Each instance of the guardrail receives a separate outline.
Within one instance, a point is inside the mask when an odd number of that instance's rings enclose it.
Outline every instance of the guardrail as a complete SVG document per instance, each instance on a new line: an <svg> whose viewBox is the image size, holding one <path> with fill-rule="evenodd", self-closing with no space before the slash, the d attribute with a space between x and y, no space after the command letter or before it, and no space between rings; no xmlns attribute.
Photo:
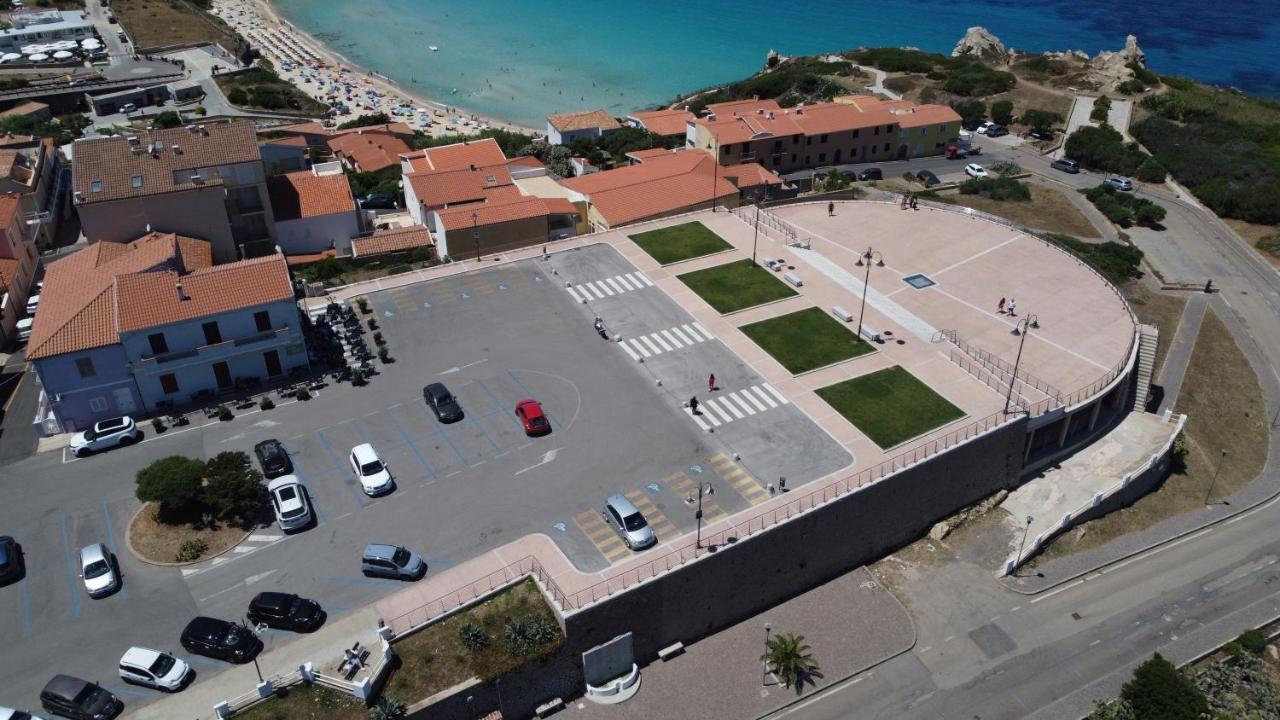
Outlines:
<svg viewBox="0 0 1280 720"><path fill-rule="evenodd" d="M998 376L986 367L966 355L957 348L953 348L950 354L951 361L1001 395L1008 395L1010 390L1010 378ZM1027 411L1033 402L1020 391L1016 390L1012 393L1018 400L1017 406L1020 410Z"/></svg>

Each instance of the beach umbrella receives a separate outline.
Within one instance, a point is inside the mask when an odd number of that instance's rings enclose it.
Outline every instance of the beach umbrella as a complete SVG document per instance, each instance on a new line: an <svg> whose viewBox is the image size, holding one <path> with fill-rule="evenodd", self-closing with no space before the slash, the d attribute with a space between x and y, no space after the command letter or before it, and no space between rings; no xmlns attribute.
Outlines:
<svg viewBox="0 0 1280 720"><path fill-rule="evenodd" d="M53 56L56 59L61 60L65 60L74 57L73 53L63 50L54 53Z"/></svg>
<svg viewBox="0 0 1280 720"><path fill-rule="evenodd" d="M81 47L88 49L97 49L101 47L101 42L95 39L92 38L81 41Z"/></svg>
<svg viewBox="0 0 1280 720"><path fill-rule="evenodd" d="M0 58L0 62L9 62L20 59L24 56L18 53L4 53Z"/></svg>
<svg viewBox="0 0 1280 720"><path fill-rule="evenodd" d="M70 40L65 40L63 41L59 41L53 44L53 49L58 50L71 50L77 48L77 42Z"/></svg>
<svg viewBox="0 0 1280 720"><path fill-rule="evenodd" d="M36 53L28 56L28 60L35 62L41 62L49 59L49 55L42 53Z"/></svg>
<svg viewBox="0 0 1280 720"><path fill-rule="evenodd" d="M44 50L44 46L39 44L32 44L21 47L21 54L28 55L42 52Z"/></svg>

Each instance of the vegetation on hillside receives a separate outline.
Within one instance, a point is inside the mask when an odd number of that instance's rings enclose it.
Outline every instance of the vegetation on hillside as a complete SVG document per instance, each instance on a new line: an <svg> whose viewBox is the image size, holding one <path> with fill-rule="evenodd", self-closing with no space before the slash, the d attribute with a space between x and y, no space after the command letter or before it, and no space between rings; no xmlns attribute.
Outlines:
<svg viewBox="0 0 1280 720"><path fill-rule="evenodd" d="M627 161L625 155L630 152L655 148L681 147L684 143L683 137L670 141L645 129L626 126L612 134L596 138L577 138L569 146L575 156L585 157L595 165L604 167L610 164L625 165Z"/></svg>
<svg viewBox="0 0 1280 720"><path fill-rule="evenodd" d="M1062 248L1075 255L1100 273L1115 285L1121 285L1140 273L1139 268L1143 255L1141 250L1131 245L1117 242L1089 243L1068 235L1051 233L1041 236L1046 240Z"/></svg>
<svg viewBox="0 0 1280 720"><path fill-rule="evenodd" d="M1002 177L997 179L991 178L974 178L962 182L959 187L959 193L964 194L979 195L994 200L1027 202L1031 200L1031 193L1029 187L1024 183L1012 178Z"/></svg>
<svg viewBox="0 0 1280 720"><path fill-rule="evenodd" d="M27 135L52 138L59 145L65 145L82 136L83 130L91 124L90 120L81 113L71 113L58 116L51 120L43 120L28 116L17 115L0 118L0 134Z"/></svg>
<svg viewBox="0 0 1280 720"><path fill-rule="evenodd" d="M991 68L977 59L965 56L953 57L902 48L871 48L848 53L847 57L862 65L869 65L888 72L902 72L923 73L928 79L936 81L938 90L955 95L969 97L982 97L1008 91L1016 85L1016 77L1011 73Z"/></svg>
<svg viewBox="0 0 1280 720"><path fill-rule="evenodd" d="M767 69L748 78L697 95L686 102L692 112L699 114L710 104L758 97L762 99L774 99L783 107L793 106L801 102L828 101L837 95L847 92L846 88L831 78L854 75L855 71L851 64L844 62L828 62L813 58L797 58Z"/></svg>
<svg viewBox="0 0 1280 720"><path fill-rule="evenodd" d="M1108 219L1115 223L1126 227L1135 222L1141 225L1157 225L1167 216L1165 208L1147 199L1138 197L1129 192L1123 192L1111 185L1101 184L1088 190L1086 196Z"/></svg>
<svg viewBox="0 0 1280 720"><path fill-rule="evenodd" d="M240 74L221 76L215 80L232 105L267 110L303 113L311 115L320 115L327 109L325 105L315 100L292 84L277 75L269 63L263 63Z"/></svg>
<svg viewBox="0 0 1280 720"><path fill-rule="evenodd" d="M1108 125L1104 124L1099 126L1085 126L1078 129L1069 136L1065 145L1066 155L1076 160L1089 169L1135 177L1146 182L1163 182L1165 178L1164 166L1158 162L1151 162L1151 157L1135 142L1125 142L1121 133Z"/></svg>

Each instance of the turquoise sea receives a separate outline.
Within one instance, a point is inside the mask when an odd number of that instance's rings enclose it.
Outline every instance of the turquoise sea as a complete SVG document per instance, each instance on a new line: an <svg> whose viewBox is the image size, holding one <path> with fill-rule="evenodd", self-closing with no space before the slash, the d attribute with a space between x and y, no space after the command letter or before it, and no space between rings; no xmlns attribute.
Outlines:
<svg viewBox="0 0 1280 720"><path fill-rule="evenodd" d="M663 103L679 93L745 76L761 67L770 48L785 54L809 54L868 46L910 46L947 53L970 25L984 25L1010 47L1032 50L1082 49L1090 54L1122 48L1126 34L1136 34L1152 68L1161 73L1183 75L1272 97L1280 96L1280 1L1242 0L1226 3L1180 0L1161 2L1113 0L808 0L643 0L631 2L536 0L270 0L286 19L323 41L352 62L392 78L407 89L474 112L541 128L547 113L601 107L617 115Z"/></svg>

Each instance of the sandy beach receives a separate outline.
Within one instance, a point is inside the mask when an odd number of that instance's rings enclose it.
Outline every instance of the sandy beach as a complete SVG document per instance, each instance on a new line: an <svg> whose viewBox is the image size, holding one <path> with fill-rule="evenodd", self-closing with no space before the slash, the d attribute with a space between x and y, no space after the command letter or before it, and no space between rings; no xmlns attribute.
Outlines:
<svg viewBox="0 0 1280 720"><path fill-rule="evenodd" d="M538 130L469 113L452 106L405 91L389 78L356 66L308 34L296 28L282 18L263 0L213 0L210 12L225 21L271 61L279 75L312 97L341 109L333 119L337 124L379 112L432 136L474 134L486 128L498 128L533 133Z"/></svg>

